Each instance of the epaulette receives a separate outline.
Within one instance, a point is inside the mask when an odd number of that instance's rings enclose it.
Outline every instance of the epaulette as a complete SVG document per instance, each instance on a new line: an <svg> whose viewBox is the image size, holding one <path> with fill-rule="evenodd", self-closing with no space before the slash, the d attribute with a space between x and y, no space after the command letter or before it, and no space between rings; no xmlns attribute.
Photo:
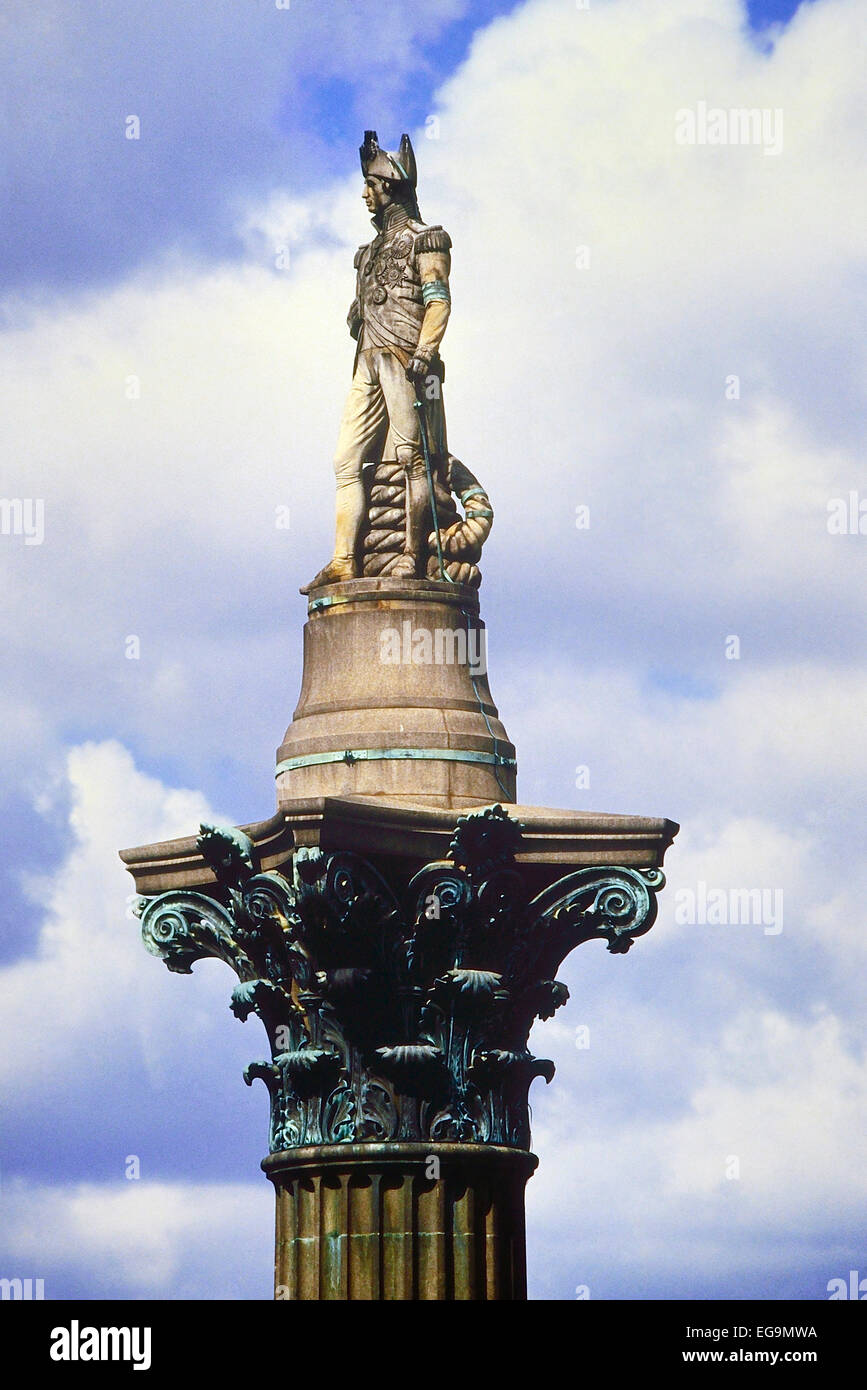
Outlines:
<svg viewBox="0 0 867 1390"><path fill-rule="evenodd" d="M414 249L416 253L435 252L448 252L452 245L451 238L440 225L429 226L429 227L417 236Z"/></svg>
<svg viewBox="0 0 867 1390"><path fill-rule="evenodd" d="M354 256L353 263L354 268L358 269L363 255L367 248L366 244L359 247Z"/></svg>

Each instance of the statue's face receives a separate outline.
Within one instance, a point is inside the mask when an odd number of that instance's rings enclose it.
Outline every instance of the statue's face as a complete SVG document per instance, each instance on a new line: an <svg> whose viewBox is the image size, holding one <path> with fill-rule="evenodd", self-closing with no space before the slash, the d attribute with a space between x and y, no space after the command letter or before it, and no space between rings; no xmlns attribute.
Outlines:
<svg viewBox="0 0 867 1390"><path fill-rule="evenodd" d="M362 197L369 211L373 216L391 202L391 197L384 187L382 180L374 175L365 179Z"/></svg>

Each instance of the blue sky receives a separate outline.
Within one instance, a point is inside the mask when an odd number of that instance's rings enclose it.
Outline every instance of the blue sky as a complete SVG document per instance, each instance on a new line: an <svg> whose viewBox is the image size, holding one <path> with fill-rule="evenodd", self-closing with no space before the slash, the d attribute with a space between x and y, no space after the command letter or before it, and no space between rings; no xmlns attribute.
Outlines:
<svg viewBox="0 0 867 1390"><path fill-rule="evenodd" d="M206 256L241 256L233 215L235 201L283 187L306 193L344 174L365 123L382 129L423 124L438 85L462 62L476 32L517 7L499 0L446 0L399 5L378 0L328 0L317 5L301 0L281 11L269 0L243 5L213 4L205 11L171 1L132 7L116 0L97 7L51 0L36 10L21 5L4 37L4 82L7 104L3 177L10 218L0 255L0 283L29 289L82 287L119 276L176 244ZM748 20L757 33L788 19L797 7L793 0L752 0ZM139 115L146 136L134 149L117 139L118 123L131 113Z"/></svg>
<svg viewBox="0 0 867 1390"><path fill-rule="evenodd" d="M172 978L141 950L116 849L187 833L205 816L242 824L271 814L273 757L297 698L304 605L296 588L322 563L331 539L333 442L353 353L344 326L354 248L368 236L356 152L366 126L392 145L407 128L418 153L422 213L452 233L454 314L445 343L450 441L490 490L497 518L482 569L492 691L517 750L523 803L671 816L681 822L658 926L623 961L586 947L563 967L571 1002L533 1041L559 1068L551 1087L534 1089L534 1145L542 1164L527 1193L532 1297L567 1298L588 1282L594 1297L824 1297L828 1281L863 1263L865 1163L858 1110L867 1089L860 976L865 875L859 828L864 776L863 534L830 534L828 504L863 485L864 142L863 7L857 0L740 4L738 0L567 0L271 3L49 4L3 27L3 177L8 229L0 253L0 381L5 440L0 496L45 500L44 544L0 534L3 723L0 989L4 1034L0 1274L46 1278L48 1296L268 1296L271 1190L257 1172L267 1135L265 1092L240 1080L263 1039L228 1013L231 978L216 962ZM784 930L679 923L677 893L698 884L782 889ZM782 111L782 148L678 146L674 115L698 104ZM123 1178L128 1153L142 1157L141 1182ZM140 116L141 139L123 138L128 115ZM277 530L274 509L289 505L292 527Z"/></svg>

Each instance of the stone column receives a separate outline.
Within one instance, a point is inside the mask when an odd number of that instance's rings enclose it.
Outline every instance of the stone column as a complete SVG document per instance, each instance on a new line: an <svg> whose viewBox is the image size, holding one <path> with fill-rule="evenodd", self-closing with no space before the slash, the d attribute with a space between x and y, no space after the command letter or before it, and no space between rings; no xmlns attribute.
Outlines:
<svg viewBox="0 0 867 1390"><path fill-rule="evenodd" d="M278 1298L309 1300L518 1300L526 1298L524 1187L538 1160L525 1150L473 1144L417 1144L393 1143L312 1146L273 1154L262 1163L277 1192L275 1293Z"/></svg>
<svg viewBox="0 0 867 1390"><path fill-rule="evenodd" d="M537 1162L529 1150L528 1088L536 1076L551 1080L554 1065L529 1053L529 1027L567 1002L568 990L554 977L558 964L575 945L597 939L619 955L653 924L661 869L606 865L577 868L534 893L533 888L557 870L556 827L524 826L498 806L457 816L445 857L427 861L294 845L289 856L270 822L256 828L263 848L284 859L279 869L264 869L259 847L245 831L204 827L197 841L197 865L184 844L157 846L134 862L141 882L165 888L138 900L145 945L174 971L185 971L206 954L223 959L239 976L230 1006L238 1018L257 1013L267 1032L270 1056L247 1067L244 1079L264 1081L271 1098L270 1154L263 1165L277 1192L276 1295L291 1298L519 1299L526 1294L522 1187ZM620 827L621 850L632 834L638 856L670 835L668 823L638 822ZM377 837L371 822L330 828L323 798L319 839ZM392 808L377 810L390 835L409 844L425 830L406 810L402 837ZM609 825L586 827L590 841L614 833ZM293 808L309 837L311 808ZM164 885L198 878L211 879L197 888ZM533 827L545 848L531 851ZM447 813L428 811L421 816L440 821Z"/></svg>
<svg viewBox="0 0 867 1390"><path fill-rule="evenodd" d="M595 940L620 955L654 924L663 856L678 827L664 819L560 811L514 805L514 752L491 699L486 670L472 669L480 645L467 639L462 660L436 660L436 638L481 630L475 592L431 581L365 580L320 589L310 601L301 699L278 755L276 816L246 828L202 826L200 835L122 853L136 881L144 944L173 971L187 972L201 956L220 957L239 977L230 1004L238 1019L257 1015L266 1029L268 1055L246 1067L245 1080L264 1082L270 1097L270 1144L263 1166L277 1193L275 1294L288 1299L520 1300L526 1297L524 1186L538 1161L530 1151L528 1090L536 1077L552 1080L554 1065L529 1053L528 1038L534 1019L550 1017L569 997L556 969L574 946ZM382 659L396 640L398 660ZM412 659L416 639L426 659Z"/></svg>

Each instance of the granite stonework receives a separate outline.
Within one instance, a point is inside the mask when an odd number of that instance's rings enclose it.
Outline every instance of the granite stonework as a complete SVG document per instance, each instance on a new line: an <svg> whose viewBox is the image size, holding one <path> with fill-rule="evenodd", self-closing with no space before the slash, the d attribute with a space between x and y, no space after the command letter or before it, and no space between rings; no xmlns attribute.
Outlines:
<svg viewBox="0 0 867 1390"><path fill-rule="evenodd" d="M269 1055L247 1067L247 1082L262 1081L270 1094L270 1153L263 1166L277 1193L275 1296L292 1299L520 1299L526 1296L523 1186L538 1162L530 1151L529 1090L535 1078L551 1081L554 1064L528 1051L529 1029L567 1002L568 992L555 973L573 947L594 940L621 955L654 924L663 857L678 828L667 819L568 811L515 804L515 756L491 699L487 675L455 660L426 668L403 642L402 626L456 632L468 619L480 631L477 601L432 582L378 579L330 586L310 598L301 698L277 757L277 811L269 819L241 827L201 826L198 834L121 853L135 880L145 945L174 971L188 972L202 956L222 958L238 976L230 1008L242 1020L256 1013L266 1029ZM381 661L383 632L397 631L409 661Z"/></svg>
<svg viewBox="0 0 867 1390"><path fill-rule="evenodd" d="M419 579L367 578L324 587L311 596L304 633L304 672L298 705L278 753L278 804L309 796L359 794L390 802L448 807L463 807L515 799L515 750L499 718L488 685L486 635L475 588Z"/></svg>
<svg viewBox="0 0 867 1390"><path fill-rule="evenodd" d="M532 1154L471 1144L387 1144L324 1145L267 1158L263 1164L277 1191L277 1233L274 1282L279 1298L298 1300L518 1300L526 1298L524 1188L538 1161Z"/></svg>

